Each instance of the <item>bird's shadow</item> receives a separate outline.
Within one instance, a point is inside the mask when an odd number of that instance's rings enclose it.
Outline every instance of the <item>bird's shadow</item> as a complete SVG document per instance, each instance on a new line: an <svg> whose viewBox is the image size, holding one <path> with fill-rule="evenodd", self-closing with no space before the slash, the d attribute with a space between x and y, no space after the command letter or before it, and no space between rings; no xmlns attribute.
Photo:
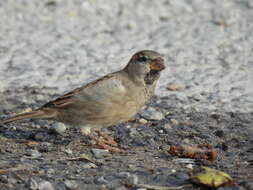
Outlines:
<svg viewBox="0 0 253 190"><path fill-rule="evenodd" d="M11 124L6 125L0 124L0 136L17 141L30 141L43 142L47 142L60 145L66 145L75 140L76 139L77 131L74 129L68 129L67 132L63 133L64 134L59 134L49 129L52 122L36 120L32 121L34 122L19 122Z"/></svg>

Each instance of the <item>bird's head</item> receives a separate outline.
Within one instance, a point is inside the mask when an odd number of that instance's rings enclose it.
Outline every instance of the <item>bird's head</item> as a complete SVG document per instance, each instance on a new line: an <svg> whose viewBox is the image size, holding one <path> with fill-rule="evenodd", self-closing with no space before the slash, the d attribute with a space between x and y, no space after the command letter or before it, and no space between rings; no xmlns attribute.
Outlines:
<svg viewBox="0 0 253 190"><path fill-rule="evenodd" d="M146 84L150 84L158 79L162 70L165 69L164 60L161 54L151 50L143 50L138 52L133 55L125 69L128 74L135 80L138 82L139 81L144 80Z"/></svg>

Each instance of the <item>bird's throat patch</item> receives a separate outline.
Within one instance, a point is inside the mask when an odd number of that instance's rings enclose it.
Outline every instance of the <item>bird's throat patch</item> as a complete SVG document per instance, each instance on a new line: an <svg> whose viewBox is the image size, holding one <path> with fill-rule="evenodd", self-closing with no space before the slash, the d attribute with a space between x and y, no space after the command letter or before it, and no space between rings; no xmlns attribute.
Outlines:
<svg viewBox="0 0 253 190"><path fill-rule="evenodd" d="M149 85L151 85L156 81L157 81L160 75L160 72L159 71L151 70L151 71L147 73L144 79L145 83Z"/></svg>

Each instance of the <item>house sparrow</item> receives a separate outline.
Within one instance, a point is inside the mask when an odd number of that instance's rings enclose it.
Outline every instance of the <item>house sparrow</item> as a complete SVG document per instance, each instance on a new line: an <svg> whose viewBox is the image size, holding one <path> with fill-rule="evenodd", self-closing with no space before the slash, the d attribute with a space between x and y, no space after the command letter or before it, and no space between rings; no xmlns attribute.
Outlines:
<svg viewBox="0 0 253 190"><path fill-rule="evenodd" d="M125 68L119 71L109 74L61 96L54 100L47 103L41 107L33 111L19 114L2 121L2 124L6 124L14 121L31 118L32 119L42 119L59 121L71 126L83 127L98 130L104 127L106 127L127 121L131 119L138 113L154 94L155 87L160 75L160 71L165 70L164 60L160 54L154 51L148 50L144 50L134 54Z"/></svg>

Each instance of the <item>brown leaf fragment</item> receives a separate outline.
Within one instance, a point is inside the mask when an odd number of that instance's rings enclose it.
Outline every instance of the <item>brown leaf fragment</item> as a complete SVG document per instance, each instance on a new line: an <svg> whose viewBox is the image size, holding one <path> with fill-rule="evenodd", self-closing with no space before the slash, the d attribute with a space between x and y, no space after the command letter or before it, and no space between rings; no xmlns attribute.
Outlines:
<svg viewBox="0 0 253 190"><path fill-rule="evenodd" d="M215 161L217 158L217 151L209 144L200 144L198 145L187 145L171 146L168 152L173 155L175 155L183 158L200 159L212 161Z"/></svg>

